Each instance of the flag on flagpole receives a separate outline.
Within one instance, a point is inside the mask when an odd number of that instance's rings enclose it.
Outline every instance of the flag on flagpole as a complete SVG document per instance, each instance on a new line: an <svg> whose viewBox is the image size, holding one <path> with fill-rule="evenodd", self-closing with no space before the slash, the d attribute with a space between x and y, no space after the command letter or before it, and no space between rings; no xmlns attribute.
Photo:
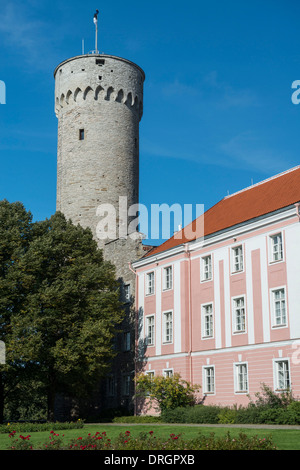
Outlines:
<svg viewBox="0 0 300 470"><path fill-rule="evenodd" d="M95 25L97 24L98 20L98 18L99 10L96 10L96 14L95 12L93 20Z"/></svg>

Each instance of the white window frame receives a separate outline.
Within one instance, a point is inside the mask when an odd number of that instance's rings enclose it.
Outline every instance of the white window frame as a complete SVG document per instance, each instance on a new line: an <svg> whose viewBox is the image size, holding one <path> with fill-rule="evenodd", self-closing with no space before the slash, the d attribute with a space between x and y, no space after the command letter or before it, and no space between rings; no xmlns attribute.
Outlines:
<svg viewBox="0 0 300 470"><path fill-rule="evenodd" d="M231 270L232 274L244 272L244 246L241 244L235 246L231 248L231 256L232 268ZM239 250L238 254L235 250Z"/></svg>
<svg viewBox="0 0 300 470"><path fill-rule="evenodd" d="M163 268L163 291L170 290L174 289L173 288L173 266L171 265ZM168 276L168 272L170 273Z"/></svg>
<svg viewBox="0 0 300 470"><path fill-rule="evenodd" d="M145 372L145 374L151 376L151 377L155 377L155 371L153 370L149 370Z"/></svg>
<svg viewBox="0 0 300 470"><path fill-rule="evenodd" d="M287 291L286 286L278 286L280 287L272 288L270 291L271 298L270 300L271 302L272 328L286 328L288 325L288 313L287 304L288 306L287 299ZM280 302L281 305L283 301L284 302L285 314L285 322L282 321L283 319L282 305L280 309L281 321L282 322L278 323L276 321L276 302ZM275 296L276 292L280 292L278 291L283 291L284 293L284 297L277 300L276 300Z"/></svg>
<svg viewBox="0 0 300 470"><path fill-rule="evenodd" d="M204 394L215 395L216 391L215 386L215 366L213 365L206 365L202 367L202 372L203 392ZM209 370L213 371L212 375L211 376L207 375ZM208 387L209 380L211 381L210 385Z"/></svg>
<svg viewBox="0 0 300 470"><path fill-rule="evenodd" d="M281 392L286 391L291 389L291 376L290 363L289 358L277 358L273 359L273 370L274 384L274 388L275 392ZM279 377L280 371L279 366L280 364L284 365L284 369L283 372L285 376L283 380L285 382L283 387L280 386L280 375Z"/></svg>
<svg viewBox="0 0 300 470"><path fill-rule="evenodd" d="M237 296L232 298L232 322L233 334L241 334L246 333L246 326L247 322L246 311L246 300L245 295L240 295L242 296ZM237 311L241 310L242 308L244 311L244 316L243 314L244 320L244 328L240 329L237 328L238 324L237 319ZM237 305L237 301L239 301L240 300L244 301L242 306Z"/></svg>
<svg viewBox="0 0 300 470"><path fill-rule="evenodd" d="M149 315L148 314L145 318L146 322L145 341L148 347L149 346L150 347L155 345L155 315L153 314ZM150 337L149 335L149 327L151 327L151 332ZM149 337L151 338L152 341L150 343L149 341ZM150 321L152 324L152 318L153 320L153 324L150 325Z"/></svg>
<svg viewBox="0 0 300 470"><path fill-rule="evenodd" d="M146 294L147 296L154 295L155 291L155 274L154 270L152 271L148 271L150 272L146 273ZM152 279L150 281L150 275ZM153 279L152 277L153 275Z"/></svg>
<svg viewBox="0 0 300 470"><path fill-rule="evenodd" d="M212 302L208 302L210 303L202 304L201 307L201 317L202 333L201 335L202 339L210 339L214 337L214 306ZM209 334L206 333L206 318L207 316L211 316L211 321L209 322L211 325L211 330ZM207 312L207 307L211 307L211 313Z"/></svg>
<svg viewBox="0 0 300 470"><path fill-rule="evenodd" d="M284 247L283 240L283 232L280 231L269 235L269 260L270 264L281 262L284 260L284 252L283 245ZM274 243L275 239L279 236L280 236L280 242L278 243ZM279 246L278 250L274 248L278 246L279 244ZM277 259L276 258L279 253L279 255Z"/></svg>
<svg viewBox="0 0 300 470"><path fill-rule="evenodd" d="M163 344L172 344L173 342L173 311L171 310L169 310L162 313L163 321ZM169 315L171 315L171 321L166 317ZM167 324L171 322L171 326ZM168 332L169 330L169 334Z"/></svg>
<svg viewBox="0 0 300 470"><path fill-rule="evenodd" d="M169 377L173 377L174 375L174 369L172 368L168 368L163 370L163 375L165 378Z"/></svg>
<svg viewBox="0 0 300 470"><path fill-rule="evenodd" d="M234 363L234 393L237 394L245 394L249 393L249 376L248 363L246 362L237 362L239 363ZM242 380L243 384L242 389L240 386L240 374L242 372L244 377L245 375L246 377L246 387L244 387L245 383L245 379ZM241 368L245 369L246 367L246 375L241 369Z"/></svg>
<svg viewBox="0 0 300 470"><path fill-rule="evenodd" d="M201 257L201 281L203 282L210 281L213 279L212 264L212 254L208 254L206 255ZM207 262L206 264L206 260L209 260L208 264Z"/></svg>

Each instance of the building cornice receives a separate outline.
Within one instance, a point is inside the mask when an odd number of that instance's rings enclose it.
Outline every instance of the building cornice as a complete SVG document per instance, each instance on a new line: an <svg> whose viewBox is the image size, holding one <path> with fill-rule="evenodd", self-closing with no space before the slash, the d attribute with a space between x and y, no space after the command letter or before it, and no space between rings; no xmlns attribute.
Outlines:
<svg viewBox="0 0 300 470"><path fill-rule="evenodd" d="M175 247L159 253L145 257L132 263L132 267L135 269L143 267L148 265L177 255L182 254L188 250L191 253L202 248L209 247L217 243L221 243L256 230L278 223L296 216L299 218L299 211L297 206L294 204L276 211L245 222L212 234L208 235L204 238L200 238L186 243L181 244ZM205 213L204 215L204 225L205 223Z"/></svg>

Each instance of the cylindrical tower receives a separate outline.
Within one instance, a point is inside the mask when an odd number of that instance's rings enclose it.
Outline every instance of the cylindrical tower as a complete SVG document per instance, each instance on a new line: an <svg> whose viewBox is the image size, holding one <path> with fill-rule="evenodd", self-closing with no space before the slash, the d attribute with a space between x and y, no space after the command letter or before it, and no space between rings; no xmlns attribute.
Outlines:
<svg viewBox="0 0 300 470"><path fill-rule="evenodd" d="M74 223L86 227L90 227L99 246L103 247L103 240L97 239L96 228L98 223L97 208L102 204L112 204L116 211L117 228L119 217L118 210L120 197L126 197L128 207L139 202L139 123L142 117L144 72L139 66L125 59L109 55L97 54L90 54L73 57L59 64L55 70L55 111L58 118L57 185L57 210L61 212Z"/></svg>

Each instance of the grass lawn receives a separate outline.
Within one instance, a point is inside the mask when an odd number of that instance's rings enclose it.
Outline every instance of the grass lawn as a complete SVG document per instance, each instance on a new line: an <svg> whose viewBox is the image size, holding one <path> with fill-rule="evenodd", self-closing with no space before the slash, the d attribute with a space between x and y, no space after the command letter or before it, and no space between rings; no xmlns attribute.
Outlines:
<svg viewBox="0 0 300 470"><path fill-rule="evenodd" d="M101 425L85 425L82 429L54 431L61 437L64 435L63 439L67 442L72 439L80 436L85 437L89 433L94 434L98 431L101 432L105 431L108 437L112 440L120 434L128 430L133 436L137 436L141 432L153 430L155 436L163 436L167 438L171 433L182 434L188 439L194 437L200 432L206 435L213 433L217 436L225 435L229 430L231 437L237 436L241 432L251 436L256 435L262 438L272 436L273 441L279 450L300 450L300 430L256 429L234 428L204 427L172 425L161 425L157 426L147 425L137 425L133 426L129 425L123 426L105 424ZM33 444L46 443L49 439L49 431L43 432L32 432L30 440ZM7 434L0 434L0 450L6 450L10 444L11 440ZM28 433L24 433L26 436Z"/></svg>

